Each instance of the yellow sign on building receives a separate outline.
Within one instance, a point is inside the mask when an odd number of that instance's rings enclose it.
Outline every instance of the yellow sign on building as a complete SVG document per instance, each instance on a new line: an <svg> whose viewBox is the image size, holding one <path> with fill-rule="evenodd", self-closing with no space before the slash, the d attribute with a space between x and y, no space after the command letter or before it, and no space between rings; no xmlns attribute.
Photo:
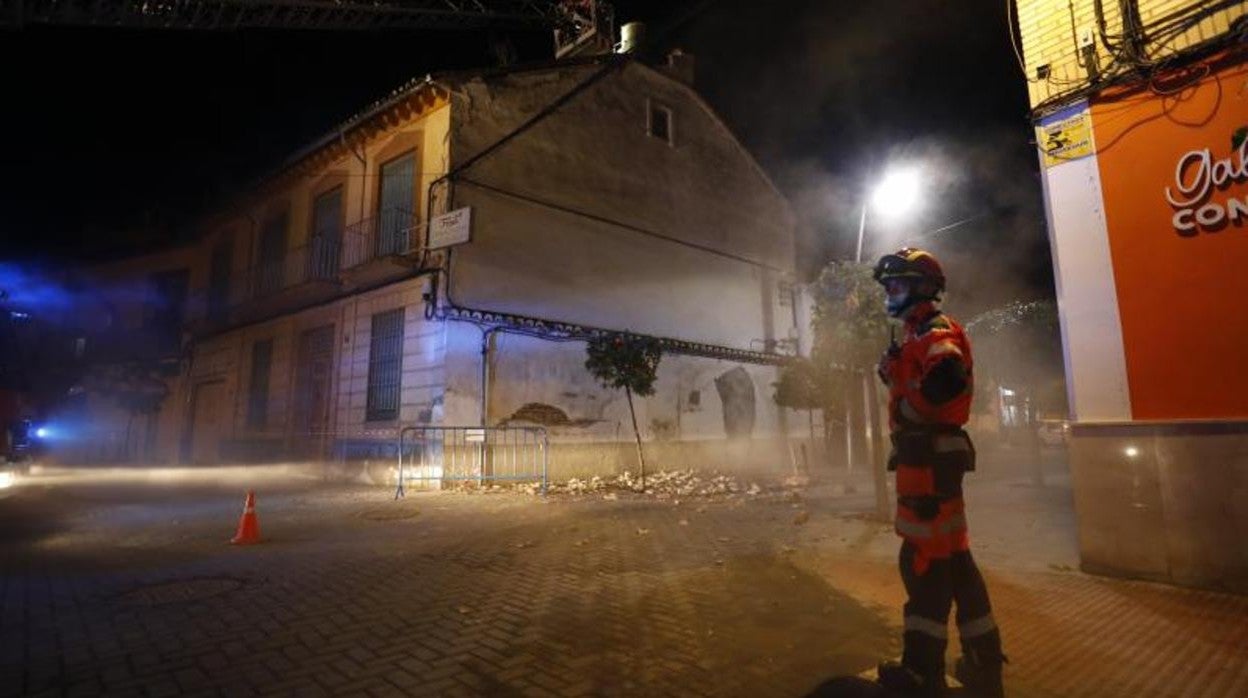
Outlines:
<svg viewBox="0 0 1248 698"><path fill-rule="evenodd" d="M1092 154L1093 149L1090 119L1086 104L1081 104L1074 108L1064 110L1042 120L1036 129L1038 145L1043 154L1043 163L1046 168L1068 161L1078 159Z"/></svg>

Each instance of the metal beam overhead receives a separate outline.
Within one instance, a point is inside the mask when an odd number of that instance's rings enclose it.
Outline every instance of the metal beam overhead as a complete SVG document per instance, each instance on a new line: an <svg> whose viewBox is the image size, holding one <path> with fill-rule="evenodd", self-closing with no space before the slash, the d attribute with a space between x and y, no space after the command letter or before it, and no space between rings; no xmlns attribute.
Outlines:
<svg viewBox="0 0 1248 698"><path fill-rule="evenodd" d="M477 29L494 26L549 28L564 20L558 2L533 0L390 0L370 2L357 0L0 0L0 26L55 25L99 27L208 30L264 29L344 30L355 31L398 29Z"/></svg>

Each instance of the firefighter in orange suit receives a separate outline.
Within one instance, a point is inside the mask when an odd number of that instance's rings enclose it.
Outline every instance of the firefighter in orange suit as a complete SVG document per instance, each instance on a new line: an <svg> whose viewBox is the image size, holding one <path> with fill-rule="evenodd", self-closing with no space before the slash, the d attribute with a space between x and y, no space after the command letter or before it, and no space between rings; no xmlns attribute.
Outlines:
<svg viewBox="0 0 1248 698"><path fill-rule="evenodd" d="M888 314L905 322L902 344L893 343L880 361L879 374L888 388L892 449L887 466L896 473L897 506L895 529L902 538L899 567L908 597L904 610L904 648L901 662L889 661L879 665L880 683L906 695L934 696L944 693L948 617L954 601L957 606L956 618L963 655L956 665L955 674L973 696L1003 696L1001 635L993 619L986 586L970 552L962 488L963 474L974 469L974 448L964 429L972 398L972 360L970 344L961 327L939 309L946 278L936 258L922 250L905 248L881 258L874 270L874 279L885 287Z"/></svg>

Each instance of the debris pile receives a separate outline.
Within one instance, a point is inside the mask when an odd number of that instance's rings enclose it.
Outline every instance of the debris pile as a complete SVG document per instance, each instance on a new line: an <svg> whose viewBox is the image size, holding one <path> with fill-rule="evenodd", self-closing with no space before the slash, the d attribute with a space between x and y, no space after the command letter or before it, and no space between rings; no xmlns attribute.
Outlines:
<svg viewBox="0 0 1248 698"><path fill-rule="evenodd" d="M564 482L550 482L547 487L547 494L600 495L605 499L614 500L620 491L637 493L662 499L677 498L748 495L752 497L765 493L764 488L754 481L744 485L733 475L699 473L693 469L665 471L648 474L645 479L645 488L643 492L640 477L627 470L616 477L594 476L588 479L573 477ZM516 491L533 495L541 494L542 488L538 481L501 485L487 485L476 491L489 492Z"/></svg>
<svg viewBox="0 0 1248 698"><path fill-rule="evenodd" d="M640 476L627 471L615 476L580 478L574 477L562 482L549 482L546 489L547 494L599 496L606 500L616 500L621 492L654 497L658 499L673 499L722 496L732 498L742 495L750 497L782 497L779 488L789 489L789 496L794 496L792 489L806 484L804 479L787 478L771 487L765 487L756 482L744 484L732 475L702 472L688 469L664 471L647 474L643 491ZM478 483L469 481L455 484L453 490L468 493L522 493L532 495L542 495L542 484L537 481L502 483Z"/></svg>
<svg viewBox="0 0 1248 698"><path fill-rule="evenodd" d="M586 481L573 477L561 486L557 484L551 484L552 491L556 488L560 491L572 494L581 494L600 491L608 487L608 483L598 476L593 476L590 480Z"/></svg>

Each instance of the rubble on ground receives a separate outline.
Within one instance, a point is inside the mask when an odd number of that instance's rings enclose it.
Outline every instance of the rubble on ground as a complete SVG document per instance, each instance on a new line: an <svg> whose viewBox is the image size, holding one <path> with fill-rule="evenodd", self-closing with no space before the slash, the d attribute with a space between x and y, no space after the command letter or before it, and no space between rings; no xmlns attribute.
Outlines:
<svg viewBox="0 0 1248 698"><path fill-rule="evenodd" d="M733 475L709 473L687 469L654 472L646 474L644 491L641 487L641 476L628 470L616 476L593 476L589 478L574 477L562 482L548 482L546 494L598 496L607 501L617 500L620 492L649 496L678 503L681 498L722 496L731 498L739 496L756 497L784 488L802 487L808 483L804 477L789 477L767 486L753 481L743 482ZM542 495L542 484L536 481L528 482L490 484L466 483L454 489L458 491L481 493L517 492L532 495Z"/></svg>

